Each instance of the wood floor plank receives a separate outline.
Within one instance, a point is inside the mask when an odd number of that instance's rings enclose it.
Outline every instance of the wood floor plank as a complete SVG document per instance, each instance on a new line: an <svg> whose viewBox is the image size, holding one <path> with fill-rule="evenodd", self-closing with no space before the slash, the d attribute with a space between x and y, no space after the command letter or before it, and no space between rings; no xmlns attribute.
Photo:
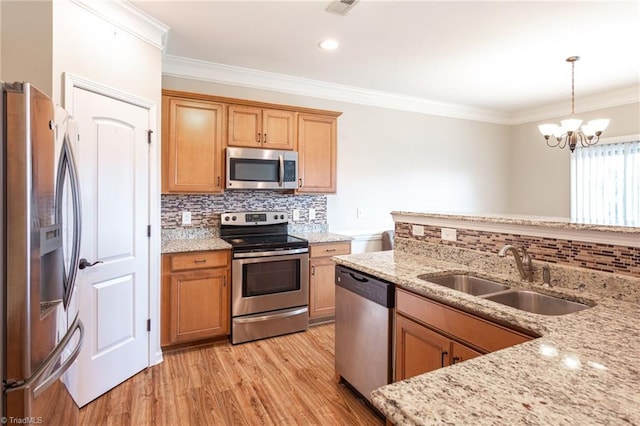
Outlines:
<svg viewBox="0 0 640 426"><path fill-rule="evenodd" d="M315 326L304 332L234 346L227 342L165 354L163 363L145 370L80 410L81 425L265 425L383 425L384 421L379 418L346 387L334 381L334 325L330 323Z"/></svg>

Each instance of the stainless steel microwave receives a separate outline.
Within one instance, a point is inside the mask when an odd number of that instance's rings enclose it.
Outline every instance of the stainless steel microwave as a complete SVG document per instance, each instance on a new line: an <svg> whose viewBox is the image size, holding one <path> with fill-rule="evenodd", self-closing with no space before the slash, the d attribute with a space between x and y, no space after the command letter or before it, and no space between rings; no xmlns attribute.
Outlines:
<svg viewBox="0 0 640 426"><path fill-rule="evenodd" d="M226 151L226 189L297 189L298 177L298 153L294 151L228 147Z"/></svg>

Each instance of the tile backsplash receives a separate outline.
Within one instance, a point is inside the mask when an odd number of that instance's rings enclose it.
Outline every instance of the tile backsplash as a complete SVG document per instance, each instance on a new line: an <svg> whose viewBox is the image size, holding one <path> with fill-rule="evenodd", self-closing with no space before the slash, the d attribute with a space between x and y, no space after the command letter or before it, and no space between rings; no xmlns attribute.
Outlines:
<svg viewBox="0 0 640 426"><path fill-rule="evenodd" d="M196 195L186 194L162 194L161 199L161 224L163 231L176 230L192 231L219 228L220 224L220 214L224 212L277 210L289 212L290 231L301 232L322 232L327 230L327 202L326 195L305 194L301 195L290 194L274 191L235 190L213 195L203 194ZM182 225L182 211L191 211L191 225ZM293 221L293 209L298 209L300 214L300 221ZM315 209L315 219L309 219L309 212L310 208Z"/></svg>
<svg viewBox="0 0 640 426"><path fill-rule="evenodd" d="M497 253L506 243L525 247L534 259L538 261L625 275L636 277L640 277L640 248L561 239L474 230L458 228L456 242L441 240L441 226L424 225L424 236L413 236L411 223L397 222L395 226L396 235L401 238L468 249L486 253Z"/></svg>

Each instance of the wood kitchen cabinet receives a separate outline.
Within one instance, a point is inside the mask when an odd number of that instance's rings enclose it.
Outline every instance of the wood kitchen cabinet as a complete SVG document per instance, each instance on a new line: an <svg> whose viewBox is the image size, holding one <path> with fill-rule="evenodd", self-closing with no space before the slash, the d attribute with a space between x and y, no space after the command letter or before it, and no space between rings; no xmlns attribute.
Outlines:
<svg viewBox="0 0 640 426"><path fill-rule="evenodd" d="M532 337L412 293L399 289L396 292L395 339L395 380L398 381L470 359L484 354L531 340Z"/></svg>
<svg viewBox="0 0 640 426"><path fill-rule="evenodd" d="M164 89L162 99L162 193L223 193L225 184L225 150L227 146L297 150L299 155L299 193L336 193L337 118L342 113L331 111L276 104Z"/></svg>
<svg viewBox="0 0 640 426"><path fill-rule="evenodd" d="M297 148L299 156L298 173L299 171L298 193L335 193L337 177L336 169L337 159L337 117L313 114L298 114L297 129L298 134L297 143Z"/></svg>
<svg viewBox="0 0 640 426"><path fill-rule="evenodd" d="M162 317L161 343L162 347L228 336L230 329L230 288L230 250L210 251L168 254L162 256Z"/></svg>
<svg viewBox="0 0 640 426"><path fill-rule="evenodd" d="M291 150L295 150L295 115L293 111L270 109L241 105L228 105L228 127L227 146Z"/></svg>
<svg viewBox="0 0 640 426"><path fill-rule="evenodd" d="M335 318L335 263L331 260L331 256L339 255L350 254L351 250L351 242L314 243L310 245L310 251L309 262L310 268L309 293L310 297L309 304L309 314L310 322L321 322L333 319Z"/></svg>
<svg viewBox="0 0 640 426"><path fill-rule="evenodd" d="M162 141L163 145L162 193L219 193L224 191L223 137L225 110L224 104L198 99L191 99L180 96L163 95Z"/></svg>

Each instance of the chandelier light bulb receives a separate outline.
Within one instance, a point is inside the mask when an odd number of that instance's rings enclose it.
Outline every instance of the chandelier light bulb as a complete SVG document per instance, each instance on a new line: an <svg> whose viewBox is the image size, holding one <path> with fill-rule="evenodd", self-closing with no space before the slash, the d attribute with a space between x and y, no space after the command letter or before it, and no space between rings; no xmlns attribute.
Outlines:
<svg viewBox="0 0 640 426"><path fill-rule="evenodd" d="M579 129L582 123L582 120L578 119L568 119L564 120L561 120L561 125L563 129L567 132L574 132Z"/></svg>
<svg viewBox="0 0 640 426"><path fill-rule="evenodd" d="M610 122L610 119L595 119L597 120L592 120L588 122L589 125L593 127L596 132L603 132L608 126Z"/></svg>

